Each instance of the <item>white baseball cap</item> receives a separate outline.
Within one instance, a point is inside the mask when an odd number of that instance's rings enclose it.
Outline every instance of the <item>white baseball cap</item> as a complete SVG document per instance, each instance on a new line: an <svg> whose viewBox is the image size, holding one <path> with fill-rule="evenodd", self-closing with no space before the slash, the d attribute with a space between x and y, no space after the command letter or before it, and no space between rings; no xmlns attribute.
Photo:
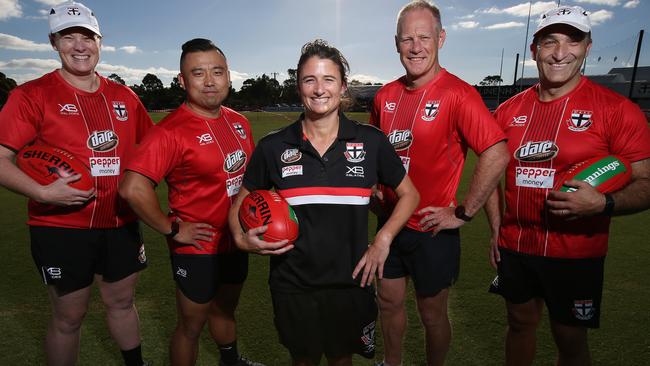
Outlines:
<svg viewBox="0 0 650 366"><path fill-rule="evenodd" d="M591 23L587 12L582 8L578 6L562 6L548 11L543 14L535 32L535 36L543 29L554 24L567 24L585 33L591 32Z"/></svg>
<svg viewBox="0 0 650 366"><path fill-rule="evenodd" d="M50 33L55 33L68 28L75 27L82 27L90 30L101 37L102 36L100 31L98 22L92 10L80 3L72 1L68 1L55 6L50 10L49 19Z"/></svg>

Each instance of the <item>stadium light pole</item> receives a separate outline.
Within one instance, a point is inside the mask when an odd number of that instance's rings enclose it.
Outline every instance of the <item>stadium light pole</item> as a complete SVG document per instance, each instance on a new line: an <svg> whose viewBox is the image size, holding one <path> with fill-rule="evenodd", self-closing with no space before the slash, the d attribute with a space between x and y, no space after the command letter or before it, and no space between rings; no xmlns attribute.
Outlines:
<svg viewBox="0 0 650 366"><path fill-rule="evenodd" d="M498 83L497 94L497 106L500 105L500 91L502 80L503 61L504 55L504 48L502 48L501 60L500 65L500 70Z"/></svg>
<svg viewBox="0 0 650 366"><path fill-rule="evenodd" d="M513 90L516 86L516 82L518 70L519 58L519 53L517 53L516 56L515 69L513 83L512 82Z"/></svg>
<svg viewBox="0 0 650 366"><path fill-rule="evenodd" d="M529 6L526 34L525 38L523 55L522 60L522 65L521 76L519 86L519 90L520 92L523 88L523 81L525 65L526 53L527 43L529 31L530 19L532 4L532 2L528 2Z"/></svg>
<svg viewBox="0 0 650 366"><path fill-rule="evenodd" d="M632 99L633 90L635 82L636 74L638 66L638 62L642 44L643 39L644 31L645 30L641 29L639 35L639 37L635 59L634 67L633 68L632 75L629 92L629 99Z"/></svg>

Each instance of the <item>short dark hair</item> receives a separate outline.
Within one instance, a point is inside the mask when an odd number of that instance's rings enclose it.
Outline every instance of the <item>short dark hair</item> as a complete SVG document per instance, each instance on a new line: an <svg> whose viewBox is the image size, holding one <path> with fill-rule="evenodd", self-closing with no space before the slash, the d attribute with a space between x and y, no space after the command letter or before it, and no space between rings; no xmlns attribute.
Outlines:
<svg viewBox="0 0 650 366"><path fill-rule="evenodd" d="M301 48L301 55L297 67L297 75L299 80L302 68L309 58L316 56L321 59L328 59L335 63L339 68L341 79L344 85L347 85L347 76L349 72L349 63L338 49L330 45L325 41L321 39L317 39L307 43Z"/></svg>
<svg viewBox="0 0 650 366"><path fill-rule="evenodd" d="M591 33L592 32L583 32L577 29L574 35L579 35L580 39L578 40L581 41L586 40L588 44L592 42ZM541 30L538 34L534 35L534 37L532 41L532 45L537 46L541 38L547 34L542 31Z"/></svg>
<svg viewBox="0 0 650 366"><path fill-rule="evenodd" d="M185 58L187 54L197 52L217 51L218 53L222 55L225 60L226 57L222 50L218 47L210 40L202 38L196 38L185 42L182 46L182 51L180 59L180 66L181 70Z"/></svg>

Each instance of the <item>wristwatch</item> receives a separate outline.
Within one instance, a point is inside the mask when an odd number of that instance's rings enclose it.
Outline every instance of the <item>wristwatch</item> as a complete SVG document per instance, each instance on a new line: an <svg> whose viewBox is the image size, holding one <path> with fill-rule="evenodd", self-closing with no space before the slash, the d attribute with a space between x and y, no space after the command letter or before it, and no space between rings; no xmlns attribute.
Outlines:
<svg viewBox="0 0 650 366"><path fill-rule="evenodd" d="M610 193L606 193L604 194L605 198L605 205L603 210L601 214L605 216L612 216L614 209L615 205L615 201Z"/></svg>
<svg viewBox="0 0 650 366"><path fill-rule="evenodd" d="M465 209L466 208L462 205L460 205L455 208L455 212L454 213L457 218L462 220L466 222L468 222L472 220L472 217L467 215Z"/></svg>
<svg viewBox="0 0 650 366"><path fill-rule="evenodd" d="M165 234L165 237L172 239L179 231L179 223L175 221L174 220L171 224L171 232Z"/></svg>

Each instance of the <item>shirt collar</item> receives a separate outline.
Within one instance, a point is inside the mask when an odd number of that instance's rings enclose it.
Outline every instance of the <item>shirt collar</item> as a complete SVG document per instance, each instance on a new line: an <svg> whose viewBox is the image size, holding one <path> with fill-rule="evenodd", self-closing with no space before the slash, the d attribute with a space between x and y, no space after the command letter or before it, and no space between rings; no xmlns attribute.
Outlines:
<svg viewBox="0 0 650 366"><path fill-rule="evenodd" d="M357 126L355 122L347 118L347 117L343 112L339 112L339 128L337 138L339 140L350 140L355 138L357 134ZM302 145L303 140L302 121L304 118L304 113L301 114L297 121L288 127L285 133L284 140L287 143L294 145Z"/></svg>

